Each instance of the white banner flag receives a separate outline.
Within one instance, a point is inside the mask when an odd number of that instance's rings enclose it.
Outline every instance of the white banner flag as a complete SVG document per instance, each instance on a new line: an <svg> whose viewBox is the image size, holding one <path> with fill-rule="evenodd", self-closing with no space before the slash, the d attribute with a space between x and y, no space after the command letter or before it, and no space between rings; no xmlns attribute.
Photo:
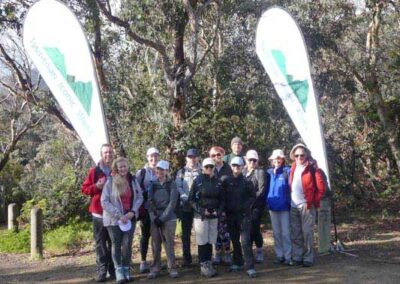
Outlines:
<svg viewBox="0 0 400 284"><path fill-rule="evenodd" d="M289 115L308 148L312 151L312 155L317 161L320 168L323 169L329 180L329 174L324 140L316 98L310 73L309 61L303 37L301 32L298 26L289 13L282 9L278 8L271 8L262 14L258 24L256 38L256 52L271 80Z"/></svg>
<svg viewBox="0 0 400 284"><path fill-rule="evenodd" d="M95 162L100 161L100 146L108 141L103 112L96 75L88 43L81 26L77 19L67 6L55 0L41 0L33 5L29 10L24 23L23 38L25 48L37 68L68 118L81 138L91 156Z"/></svg>

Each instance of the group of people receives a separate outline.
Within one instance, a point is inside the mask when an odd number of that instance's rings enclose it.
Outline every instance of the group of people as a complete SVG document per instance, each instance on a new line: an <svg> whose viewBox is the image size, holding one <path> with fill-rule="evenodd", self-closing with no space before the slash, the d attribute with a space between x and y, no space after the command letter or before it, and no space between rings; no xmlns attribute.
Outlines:
<svg viewBox="0 0 400 284"><path fill-rule="evenodd" d="M218 275L214 265L224 264L229 265L229 271L236 272L244 269L249 277L256 277L255 262L264 262L263 247L263 239L260 227L263 214L266 208L270 212L274 240L275 258L274 263L278 264L312 266L314 262L313 243L313 229L315 222L316 210L326 189L323 174L312 157L309 149L303 144L296 144L290 152L290 158L294 161L291 167L287 166L284 152L279 149L274 150L269 158L272 168L265 170L258 167L259 157L255 150L250 150L243 156L243 142L238 136L231 140L232 153L226 156L223 147L215 146L210 148L208 157L201 161L197 149L189 149L186 154L186 164L173 177L170 173L169 161L160 160L160 152L154 146L146 151L147 164L134 175L130 173L128 159L121 157L114 159L114 152L111 145L105 143L101 148L101 160L96 167L90 169L87 177L82 186L82 193L91 196L89 210L92 214L96 256L97 282L105 282L108 274L110 278L115 278L117 283L124 283L133 280L131 270L132 242L136 226L136 222L140 222L141 233L140 240L140 252L141 256L140 273L148 273L147 278L152 279L158 277L162 269L161 248L163 244L167 260L167 265L170 277L175 278L179 276L175 259L175 246L174 242L177 220L181 221L182 235L183 267L192 265L191 242L191 233L194 226L201 275L208 277ZM150 237L153 259L151 265L146 261ZM253 256L253 242L257 253Z"/></svg>

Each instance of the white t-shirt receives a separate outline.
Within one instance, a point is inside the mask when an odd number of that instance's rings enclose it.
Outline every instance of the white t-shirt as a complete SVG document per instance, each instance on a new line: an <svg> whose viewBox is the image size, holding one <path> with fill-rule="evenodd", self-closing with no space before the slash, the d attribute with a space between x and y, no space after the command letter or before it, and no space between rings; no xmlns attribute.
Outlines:
<svg viewBox="0 0 400 284"><path fill-rule="evenodd" d="M296 168L294 172L293 177L291 188L291 206L294 207L298 207L303 204L307 202L305 198L302 184L302 180L301 176L305 168L305 165L296 165Z"/></svg>

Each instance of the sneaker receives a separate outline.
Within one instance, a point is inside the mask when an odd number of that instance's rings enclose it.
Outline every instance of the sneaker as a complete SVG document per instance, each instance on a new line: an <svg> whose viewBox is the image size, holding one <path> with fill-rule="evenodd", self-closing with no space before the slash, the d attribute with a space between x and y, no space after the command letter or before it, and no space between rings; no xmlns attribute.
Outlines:
<svg viewBox="0 0 400 284"><path fill-rule="evenodd" d="M101 275L97 275L95 279L95 281L100 283L108 281L107 280L106 275L102 274Z"/></svg>
<svg viewBox="0 0 400 284"><path fill-rule="evenodd" d="M213 266L211 261L207 261L207 263L208 267L211 272L211 277L216 276L218 273L214 267Z"/></svg>
<svg viewBox="0 0 400 284"><path fill-rule="evenodd" d="M225 252L224 258L223 259L223 263L228 266L232 264L232 260L231 253L229 252Z"/></svg>
<svg viewBox="0 0 400 284"><path fill-rule="evenodd" d="M300 259L300 261L293 260L293 262L292 260L293 266L299 266L303 264L303 263Z"/></svg>
<svg viewBox="0 0 400 284"><path fill-rule="evenodd" d="M153 271L151 272L147 275L148 280L149 279L153 279L159 276L159 272Z"/></svg>
<svg viewBox="0 0 400 284"><path fill-rule="evenodd" d="M141 274L146 273L148 273L150 271L148 263L145 261L141 261L139 271Z"/></svg>
<svg viewBox="0 0 400 284"><path fill-rule="evenodd" d="M254 278L257 277L257 274L254 268L252 269L247 270L247 274L250 278Z"/></svg>
<svg viewBox="0 0 400 284"><path fill-rule="evenodd" d="M264 257L262 249L257 249L256 256L256 263L262 263L264 261Z"/></svg>
<svg viewBox="0 0 400 284"><path fill-rule="evenodd" d="M169 273L170 277L173 278L178 278L179 275L176 269L171 269Z"/></svg>
<svg viewBox="0 0 400 284"><path fill-rule="evenodd" d="M276 257L274 261L272 262L275 264L280 264L285 262L285 261L284 257Z"/></svg>
<svg viewBox="0 0 400 284"><path fill-rule="evenodd" d="M303 261L303 267L312 267L313 265L313 263L308 261Z"/></svg>
<svg viewBox="0 0 400 284"><path fill-rule="evenodd" d="M221 263L221 256L220 252L217 252L213 260L213 264L216 265L220 265Z"/></svg>
<svg viewBox="0 0 400 284"><path fill-rule="evenodd" d="M184 259L183 264L182 262L182 267L183 267L187 268L191 266L192 262L192 261L188 259Z"/></svg>
<svg viewBox="0 0 400 284"><path fill-rule="evenodd" d="M203 276L208 277L212 277L216 275L216 272L212 267L211 261L206 261L200 264L200 274Z"/></svg>
<svg viewBox="0 0 400 284"><path fill-rule="evenodd" d="M242 267L238 265L234 264L229 267L229 272L237 272L242 269Z"/></svg>
<svg viewBox="0 0 400 284"><path fill-rule="evenodd" d="M285 260L285 265L291 266L295 266L294 262L290 259L291 260Z"/></svg>

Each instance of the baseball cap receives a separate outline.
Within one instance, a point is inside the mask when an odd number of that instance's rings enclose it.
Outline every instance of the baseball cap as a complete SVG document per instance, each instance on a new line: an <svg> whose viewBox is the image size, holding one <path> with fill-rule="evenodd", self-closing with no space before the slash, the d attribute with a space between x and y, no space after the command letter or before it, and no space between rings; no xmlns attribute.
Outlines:
<svg viewBox="0 0 400 284"><path fill-rule="evenodd" d="M243 159L241 157L237 156L231 159L233 160L230 161L230 165L238 165L243 166L244 164Z"/></svg>
<svg viewBox="0 0 400 284"><path fill-rule="evenodd" d="M202 165L204 167L208 165L216 166L215 165L215 163L213 159L211 158L207 158L203 160Z"/></svg>
<svg viewBox="0 0 400 284"><path fill-rule="evenodd" d="M259 160L259 158L258 153L254 150L248 150L246 154L246 158L249 159L254 159Z"/></svg>
<svg viewBox="0 0 400 284"><path fill-rule="evenodd" d="M156 166L158 168L160 168L164 170L168 170L169 168L169 162L164 160L162 160L158 162Z"/></svg>
<svg viewBox="0 0 400 284"><path fill-rule="evenodd" d="M190 149L188 150L186 155L187 157L191 156L195 156L196 157L198 156L198 152L197 149L191 148L193 149Z"/></svg>
<svg viewBox="0 0 400 284"><path fill-rule="evenodd" d="M154 147L152 147L148 149L146 153L146 156L149 156L153 154L158 154L158 155L160 154L158 149Z"/></svg>

